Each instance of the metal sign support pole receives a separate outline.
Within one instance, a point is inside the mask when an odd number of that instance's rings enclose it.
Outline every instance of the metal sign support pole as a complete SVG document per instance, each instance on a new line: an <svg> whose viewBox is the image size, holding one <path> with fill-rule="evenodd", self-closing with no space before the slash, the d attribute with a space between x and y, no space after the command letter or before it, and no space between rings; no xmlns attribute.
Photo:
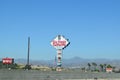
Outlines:
<svg viewBox="0 0 120 80"><path fill-rule="evenodd" d="M62 61L62 49L57 49L57 71L61 71Z"/></svg>

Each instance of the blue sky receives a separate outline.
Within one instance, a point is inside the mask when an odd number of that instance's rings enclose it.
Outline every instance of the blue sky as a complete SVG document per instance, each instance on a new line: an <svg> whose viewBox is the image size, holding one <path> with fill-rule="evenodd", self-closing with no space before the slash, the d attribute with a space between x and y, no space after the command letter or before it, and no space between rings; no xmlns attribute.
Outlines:
<svg viewBox="0 0 120 80"><path fill-rule="evenodd" d="M100 58L115 59L119 59L120 55L120 4L119 6L120 2L119 0L1 0L0 3L0 57L26 58L27 56L27 39L30 35L31 41L31 43L30 58L34 60L45 60L54 59L54 58L56 54L56 49L53 48L50 44L50 43L56 36L60 34L65 36L65 38L69 39L70 43L70 44L63 52L63 58L71 58L77 56L83 58Z"/></svg>

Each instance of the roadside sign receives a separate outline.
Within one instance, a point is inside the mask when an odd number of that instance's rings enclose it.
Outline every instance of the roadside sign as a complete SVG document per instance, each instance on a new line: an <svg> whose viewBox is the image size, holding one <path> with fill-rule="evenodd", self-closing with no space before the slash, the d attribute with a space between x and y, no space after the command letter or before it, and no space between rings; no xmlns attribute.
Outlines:
<svg viewBox="0 0 120 80"><path fill-rule="evenodd" d="M62 49L66 47L69 43L70 42L61 35L58 35L55 39L51 41L51 45L55 48L58 49Z"/></svg>

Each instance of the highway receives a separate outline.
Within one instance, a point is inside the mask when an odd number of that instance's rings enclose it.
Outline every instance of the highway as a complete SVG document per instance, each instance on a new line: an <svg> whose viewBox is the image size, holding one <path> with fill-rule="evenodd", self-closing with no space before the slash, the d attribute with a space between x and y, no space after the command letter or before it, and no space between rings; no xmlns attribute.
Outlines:
<svg viewBox="0 0 120 80"><path fill-rule="evenodd" d="M46 71L30 70L0 70L0 80L120 80L120 73L107 73L103 72L105 73L101 72L98 73L88 72L72 71L64 71L60 72L52 71Z"/></svg>

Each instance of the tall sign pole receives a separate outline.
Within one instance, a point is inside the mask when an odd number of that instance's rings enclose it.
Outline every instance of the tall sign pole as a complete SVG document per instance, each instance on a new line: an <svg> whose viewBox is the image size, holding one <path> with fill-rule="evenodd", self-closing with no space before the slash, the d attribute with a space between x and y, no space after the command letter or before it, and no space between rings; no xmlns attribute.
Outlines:
<svg viewBox="0 0 120 80"><path fill-rule="evenodd" d="M62 65L62 49L57 49L57 67L61 67Z"/></svg>
<svg viewBox="0 0 120 80"><path fill-rule="evenodd" d="M55 70L60 71L61 71L62 61L62 52L64 48L68 46L70 42L69 43L68 39L65 39L64 36L60 35L58 35L55 39L51 41L51 45L56 49L57 49L57 69Z"/></svg>

